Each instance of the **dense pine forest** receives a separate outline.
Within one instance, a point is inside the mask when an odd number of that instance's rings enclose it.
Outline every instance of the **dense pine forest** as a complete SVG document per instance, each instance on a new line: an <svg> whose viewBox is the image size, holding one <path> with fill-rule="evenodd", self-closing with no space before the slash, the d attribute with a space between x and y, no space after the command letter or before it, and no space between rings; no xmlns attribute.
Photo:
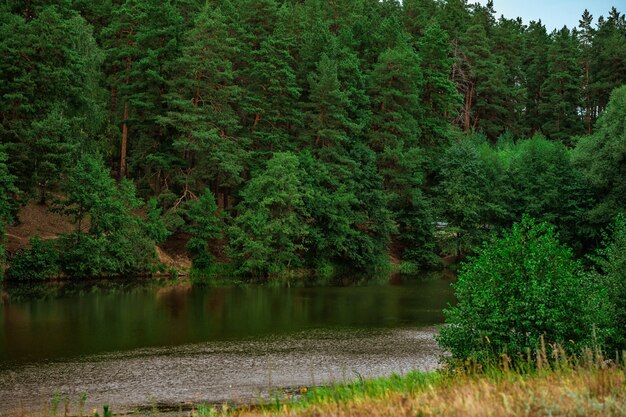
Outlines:
<svg viewBox="0 0 626 417"><path fill-rule="evenodd" d="M115 275L158 270L155 247L178 235L197 270L210 270L217 262L228 263L237 274L265 275L297 270L371 270L399 261L406 270L437 268L445 255L470 255L527 215L554 225L560 243L567 245L584 261L599 249L626 207L626 86L626 19L615 7L602 18L581 10L580 26L548 31L542 23L497 17L491 2L486 7L460 0L104 0L8 0L0 4L0 225L3 230L24 221L19 210L28 204L39 204L70 219L74 228L51 240L32 236L29 247L1 251L10 279Z"/></svg>

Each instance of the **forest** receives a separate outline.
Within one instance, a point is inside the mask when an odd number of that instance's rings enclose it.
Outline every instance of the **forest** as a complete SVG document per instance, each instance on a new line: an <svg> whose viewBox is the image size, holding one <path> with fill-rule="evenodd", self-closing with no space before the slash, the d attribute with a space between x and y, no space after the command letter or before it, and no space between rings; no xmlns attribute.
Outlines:
<svg viewBox="0 0 626 417"><path fill-rule="evenodd" d="M626 20L615 7L599 18L583 10L578 27L548 31L542 23L497 17L492 1L485 6L461 0L139 0L117 1L55 0L8 0L0 4L0 227L20 224L20 208L33 201L71 219L74 228L51 240L32 235L29 247L0 252L7 278L31 280L57 276L86 277L158 271L155 246L181 235L195 270L207 270L226 263L236 275L265 276L293 271L368 271L399 262L404 271L440 268L444 257L471 255L526 216L554 225L557 238L585 263L603 244L626 205L626 86Z"/></svg>

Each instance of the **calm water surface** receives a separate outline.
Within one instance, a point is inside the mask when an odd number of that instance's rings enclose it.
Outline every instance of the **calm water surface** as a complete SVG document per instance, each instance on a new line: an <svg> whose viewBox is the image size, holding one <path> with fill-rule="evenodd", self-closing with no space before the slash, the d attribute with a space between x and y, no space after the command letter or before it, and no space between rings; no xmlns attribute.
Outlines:
<svg viewBox="0 0 626 417"><path fill-rule="evenodd" d="M245 401L257 399L276 387L290 387L353 379L356 375L373 376L418 369L431 369L436 366L439 353L433 340L434 326L442 322L442 308L453 301L449 278L426 279L339 279L323 285L315 283L248 285L218 287L193 285L187 282L169 283L161 282L105 283L3 288L0 315L0 415L49 410L49 400L56 394L67 397L73 402L69 409L76 410L79 394L87 391L87 407L108 403L117 411L126 411L156 404L174 407L198 402Z"/></svg>

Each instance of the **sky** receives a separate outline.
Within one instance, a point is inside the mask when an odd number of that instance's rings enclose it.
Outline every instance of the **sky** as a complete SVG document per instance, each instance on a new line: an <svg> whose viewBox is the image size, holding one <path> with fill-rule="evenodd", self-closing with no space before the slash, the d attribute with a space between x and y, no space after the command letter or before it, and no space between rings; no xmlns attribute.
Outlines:
<svg viewBox="0 0 626 417"><path fill-rule="evenodd" d="M598 17L602 15L606 17L612 6L617 8L621 13L626 13L626 0L493 0L497 19L503 14L506 18L512 18L521 17L524 23L528 23L532 20L538 21L540 19L549 32L555 29L559 29L566 25L570 28L578 26L578 22L584 10L588 9L594 18L594 26L597 21ZM488 0L469 0L468 3L472 3L476 1L482 4L486 4Z"/></svg>

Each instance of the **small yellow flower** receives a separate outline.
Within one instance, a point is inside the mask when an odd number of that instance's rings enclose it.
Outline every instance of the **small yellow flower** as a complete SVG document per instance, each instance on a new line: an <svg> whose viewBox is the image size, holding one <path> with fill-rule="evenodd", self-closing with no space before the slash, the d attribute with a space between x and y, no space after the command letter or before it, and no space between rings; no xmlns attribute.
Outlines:
<svg viewBox="0 0 626 417"><path fill-rule="evenodd" d="M308 388L305 386L301 386L299 392L300 390L300 394L304 394L308 392Z"/></svg>

